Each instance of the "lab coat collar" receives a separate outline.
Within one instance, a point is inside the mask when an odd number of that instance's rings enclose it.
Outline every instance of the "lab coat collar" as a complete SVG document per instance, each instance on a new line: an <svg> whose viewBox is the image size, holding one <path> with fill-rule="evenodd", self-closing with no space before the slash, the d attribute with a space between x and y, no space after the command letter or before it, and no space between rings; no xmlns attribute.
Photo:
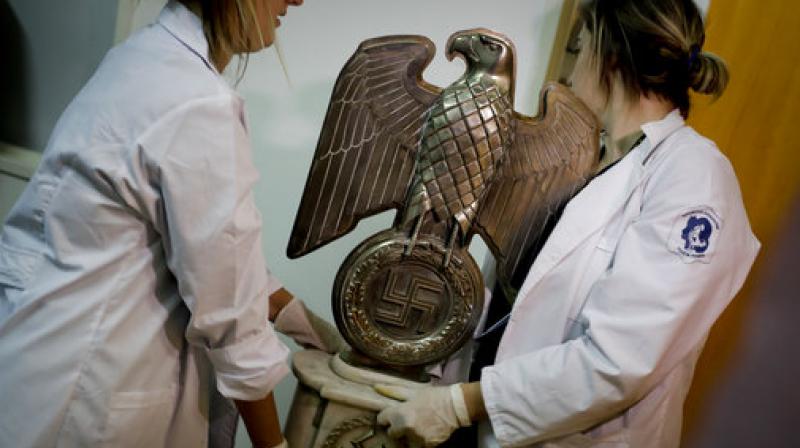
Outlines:
<svg viewBox="0 0 800 448"><path fill-rule="evenodd" d="M178 1L170 0L162 10L157 20L158 23L165 28L168 32L199 57L212 71L217 72L209 57L209 46L204 33L202 21L203 20Z"/></svg>
<svg viewBox="0 0 800 448"><path fill-rule="evenodd" d="M595 231L605 225L629 198L630 194L641 181L643 168L639 157L630 157L648 143L645 141L605 172L593 179L568 203L559 220L533 264L518 294L516 306L524 300L543 277Z"/></svg>
<svg viewBox="0 0 800 448"><path fill-rule="evenodd" d="M667 137L685 125L677 108L660 120L647 123L641 126L646 138L626 156L613 166L587 184L568 204L555 228L537 257L518 295L518 302L525 298L541 279L565 257L594 232L606 225L612 218L626 203L644 178L645 165Z"/></svg>
<svg viewBox="0 0 800 448"><path fill-rule="evenodd" d="M646 164L651 158L655 149L659 147L662 142L670 135L677 130L685 125L685 123L678 109L674 109L661 120L654 121L643 124L641 128L645 135L648 145L640 145L641 147L638 155L641 161L642 165Z"/></svg>

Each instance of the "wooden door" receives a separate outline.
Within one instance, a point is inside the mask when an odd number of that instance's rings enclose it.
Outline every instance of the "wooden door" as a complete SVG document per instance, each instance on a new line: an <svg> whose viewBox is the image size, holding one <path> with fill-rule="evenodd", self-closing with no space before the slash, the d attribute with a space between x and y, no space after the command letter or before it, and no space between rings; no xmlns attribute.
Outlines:
<svg viewBox="0 0 800 448"><path fill-rule="evenodd" d="M694 381L685 405L684 442L704 430L704 419L714 406L715 388L742 359L746 344L748 317L755 300L754 284L780 238L777 234L793 204L800 198L800 49L800 17L793 3L779 0L712 0L707 19L707 38L705 49L721 56L727 61L731 74L731 81L727 90L719 100L713 103L697 97L688 122L702 134L714 140L731 161L739 179L745 204L753 229L763 245L760 255L744 289L724 313L713 329L697 367ZM785 267L798 273L800 269L795 257L795 265ZM786 350L797 342L786 341L787 346L777 350ZM765 371L782 366L760 366ZM745 414L754 410L741 409Z"/></svg>

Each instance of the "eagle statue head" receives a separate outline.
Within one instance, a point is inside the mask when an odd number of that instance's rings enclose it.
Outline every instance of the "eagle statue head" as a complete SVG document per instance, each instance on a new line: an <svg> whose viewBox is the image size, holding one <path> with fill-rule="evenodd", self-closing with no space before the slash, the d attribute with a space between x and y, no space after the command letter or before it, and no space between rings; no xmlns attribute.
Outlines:
<svg viewBox="0 0 800 448"><path fill-rule="evenodd" d="M491 77L501 91L508 93L513 102L514 97L515 61L515 49L513 44L505 35L481 28L455 32L447 41L446 52L447 59L451 60L458 56L465 60L467 67L466 77L478 75Z"/></svg>

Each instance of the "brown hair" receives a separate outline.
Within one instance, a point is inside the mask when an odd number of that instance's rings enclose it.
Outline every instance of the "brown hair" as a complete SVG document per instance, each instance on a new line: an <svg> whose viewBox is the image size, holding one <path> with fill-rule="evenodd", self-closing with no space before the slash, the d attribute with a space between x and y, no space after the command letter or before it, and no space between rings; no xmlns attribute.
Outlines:
<svg viewBox="0 0 800 448"><path fill-rule="evenodd" d="M587 47L593 51L592 59L598 71L601 87L606 95L610 94L614 76L618 75L628 97L636 98L640 95L656 95L671 102L684 116L688 115L690 104L688 92L690 88L699 93L712 95L716 98L722 94L728 82L728 70L723 60L717 56L702 50L705 37L704 25L698 9L693 0L589 0L581 5L580 16L591 38Z"/></svg>

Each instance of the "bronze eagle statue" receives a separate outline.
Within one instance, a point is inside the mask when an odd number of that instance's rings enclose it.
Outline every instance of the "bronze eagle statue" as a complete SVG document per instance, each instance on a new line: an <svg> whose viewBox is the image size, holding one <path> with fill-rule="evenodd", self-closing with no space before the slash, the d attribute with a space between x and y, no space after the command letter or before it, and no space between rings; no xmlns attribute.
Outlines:
<svg viewBox="0 0 800 448"><path fill-rule="evenodd" d="M446 50L449 61L458 55L466 62L466 73L444 90L423 81L422 74L436 52L433 42L422 36L387 36L364 41L342 69L336 81L287 250L288 257L297 258L350 232L362 218L393 208L398 210L394 227L409 232L407 251L412 251L419 232L438 235L447 245L468 244L474 232L480 234L496 258L498 279L508 288L515 270L542 246L549 224L563 205L588 181L598 161L599 126L590 110L563 85L549 84L542 89L539 114L533 118L514 112L515 50L509 38L483 28L457 32L449 38Z"/></svg>

